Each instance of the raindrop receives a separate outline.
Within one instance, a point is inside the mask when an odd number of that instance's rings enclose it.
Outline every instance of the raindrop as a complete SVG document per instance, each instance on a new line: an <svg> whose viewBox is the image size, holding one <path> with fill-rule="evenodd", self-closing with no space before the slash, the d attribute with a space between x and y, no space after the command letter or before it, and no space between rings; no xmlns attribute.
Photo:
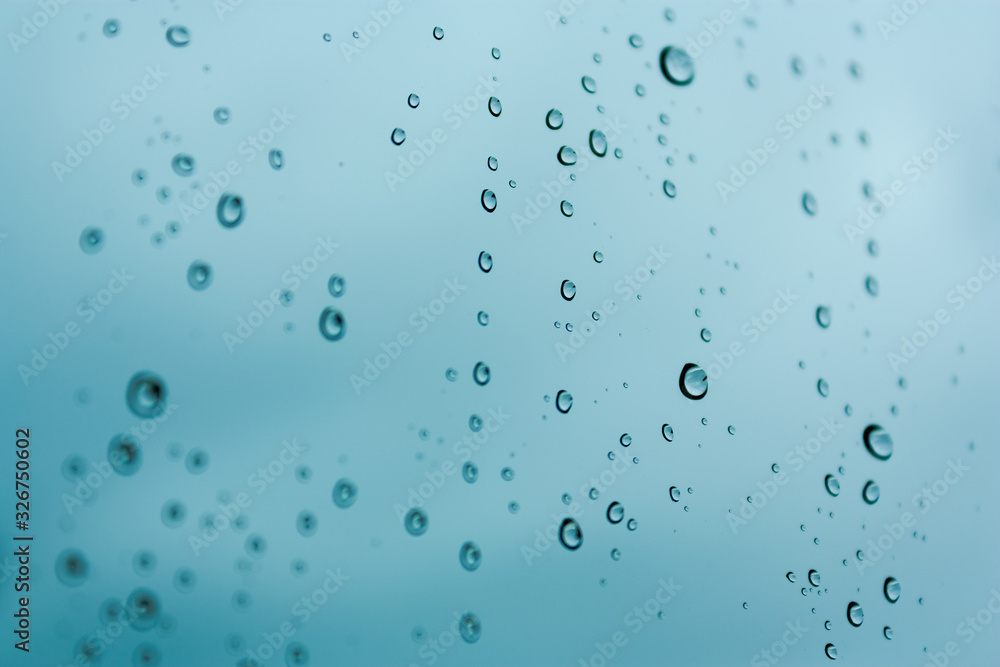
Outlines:
<svg viewBox="0 0 1000 667"><path fill-rule="evenodd" d="M560 292L563 299L570 302L576 296L576 286L572 281L564 280L561 284Z"/></svg>
<svg viewBox="0 0 1000 667"><path fill-rule="evenodd" d="M315 514L308 510L304 510L297 515L296 524L297 531L303 536L307 537L315 534L318 528L318 520Z"/></svg>
<svg viewBox="0 0 1000 667"><path fill-rule="evenodd" d="M802 197L802 204L805 211L812 216L816 215L817 209L817 202L814 196L811 193L805 192Z"/></svg>
<svg viewBox="0 0 1000 667"><path fill-rule="evenodd" d="M827 397L829 394L829 386L826 380L820 378L817 383L817 389L819 393L822 397Z"/></svg>
<svg viewBox="0 0 1000 667"><path fill-rule="evenodd" d="M191 176L194 170L195 164L194 158L186 154L181 153L174 156L171 162L172 169L178 176L185 177Z"/></svg>
<svg viewBox="0 0 1000 667"><path fill-rule="evenodd" d="M319 322L319 329L322 336L329 341L337 341L344 337L346 330L346 322L343 314L338 310L331 307L325 307L320 315Z"/></svg>
<svg viewBox="0 0 1000 667"><path fill-rule="evenodd" d="M893 638L893 633L892 629L888 626L885 626L883 630L883 634L886 639L888 640L892 640Z"/></svg>
<svg viewBox="0 0 1000 667"><path fill-rule="evenodd" d="M501 56L501 52L498 48L494 47L491 51L491 54L494 59L499 60Z"/></svg>
<svg viewBox="0 0 1000 667"><path fill-rule="evenodd" d="M207 288L212 283L212 270L209 264L200 260L195 260L189 267L187 273L187 281L192 288L199 291Z"/></svg>
<svg viewBox="0 0 1000 667"><path fill-rule="evenodd" d="M501 103L499 99L495 97L491 97L488 102L488 107L490 114L498 118L502 111Z"/></svg>
<svg viewBox="0 0 1000 667"><path fill-rule="evenodd" d="M608 144L606 135L602 132L595 129L590 132L589 139L590 150L598 157L604 157L607 153Z"/></svg>
<svg viewBox="0 0 1000 667"><path fill-rule="evenodd" d="M133 376L128 383L126 397L128 406L135 415L143 419L158 417L163 411L166 405L167 390L164 382L159 376L147 371L141 371Z"/></svg>
<svg viewBox="0 0 1000 667"><path fill-rule="evenodd" d="M787 580L792 583L796 582L796 577L794 573L789 571L786 575Z"/></svg>
<svg viewBox="0 0 1000 667"><path fill-rule="evenodd" d="M596 83L594 79L588 76L584 76L581 80L582 85L585 91L592 94L596 92Z"/></svg>
<svg viewBox="0 0 1000 667"><path fill-rule="evenodd" d="M489 366L482 362L478 362L473 369L473 378L477 385L484 386L489 382L491 377L491 372Z"/></svg>
<svg viewBox="0 0 1000 667"><path fill-rule="evenodd" d="M226 124L230 119L230 112L228 108L224 107L217 107L213 112L213 117L215 121L219 124Z"/></svg>
<svg viewBox="0 0 1000 667"><path fill-rule="evenodd" d="M510 481L514 479L515 473L513 469L509 467L504 467L501 472L501 476L504 481Z"/></svg>
<svg viewBox="0 0 1000 667"><path fill-rule="evenodd" d="M488 159L488 168L492 171L496 171L498 168L498 161L496 157L490 156Z"/></svg>
<svg viewBox="0 0 1000 667"><path fill-rule="evenodd" d="M474 483L478 478L478 467L474 464L470 462L467 462L463 465L462 472L463 479L470 484Z"/></svg>
<svg viewBox="0 0 1000 667"><path fill-rule="evenodd" d="M688 85L692 82L694 75L694 62L685 50L672 46L668 46L661 51L660 58L660 64L661 70L664 75L670 82L680 86Z"/></svg>
<svg viewBox="0 0 1000 667"><path fill-rule="evenodd" d="M632 47L637 48L641 48L643 45L643 40L641 36L637 34L632 34L629 38L629 43Z"/></svg>
<svg viewBox="0 0 1000 667"><path fill-rule="evenodd" d="M885 580L883 589L886 599L891 603L896 603L900 597L901 587L898 581L893 577L889 577Z"/></svg>
<svg viewBox="0 0 1000 667"><path fill-rule="evenodd" d="M394 128L391 134L391 140L393 144L397 145L401 145L405 141L406 135L405 131L403 129L396 127L398 128Z"/></svg>
<svg viewBox="0 0 1000 667"><path fill-rule="evenodd" d="M482 561L482 554L480 548L475 542L467 541L461 546L459 556L460 562L463 568L468 571L475 571L480 565Z"/></svg>
<svg viewBox="0 0 1000 667"><path fill-rule="evenodd" d="M633 518L631 518L627 521L626 526L629 531L635 531L637 528L637 520Z"/></svg>
<svg viewBox="0 0 1000 667"><path fill-rule="evenodd" d="M482 630L481 622L478 616L470 612L468 612L459 619L459 629L461 637L468 643L474 643L480 639Z"/></svg>
<svg viewBox="0 0 1000 667"><path fill-rule="evenodd" d="M492 190L486 189L482 191L481 202L484 209L488 212L494 212L497 206L497 199L495 194Z"/></svg>
<svg viewBox="0 0 1000 667"><path fill-rule="evenodd" d="M828 474L825 478L825 486L827 490L830 495L835 497L839 495L840 491L840 486L839 482L832 474Z"/></svg>
<svg viewBox="0 0 1000 667"><path fill-rule="evenodd" d="M419 96L412 92L408 97L407 101L408 105L412 108L416 108L419 106L420 100Z"/></svg>
<svg viewBox="0 0 1000 667"><path fill-rule="evenodd" d="M563 115L559 110L553 108L546 114L546 125L553 130L557 130L561 128L564 122Z"/></svg>
<svg viewBox="0 0 1000 667"><path fill-rule="evenodd" d="M437 40L442 40L444 36L444 32L442 28L436 26L433 30L433 37Z"/></svg>
<svg viewBox="0 0 1000 667"><path fill-rule="evenodd" d="M478 257L478 264L480 269L485 273L489 273L493 267L493 262L491 254L483 250Z"/></svg>
<svg viewBox="0 0 1000 667"><path fill-rule="evenodd" d="M850 602L847 608L847 617L850 624L855 627L859 627L862 623L864 614L861 606L856 602Z"/></svg>
<svg viewBox="0 0 1000 667"><path fill-rule="evenodd" d="M863 433L863 440L866 447L871 454L876 458L880 460L887 460L892 455L893 449L893 443L889 434L878 425L872 424L867 427Z"/></svg>
<svg viewBox="0 0 1000 667"><path fill-rule="evenodd" d="M571 394L564 390L559 390L557 393L555 403L556 407L559 412L564 414L568 413L572 406L573 399Z"/></svg>
<svg viewBox="0 0 1000 667"><path fill-rule="evenodd" d="M613 548L610 553L612 559L616 561L620 560L621 556L621 551L617 548Z"/></svg>
<svg viewBox="0 0 1000 667"><path fill-rule="evenodd" d="M631 436L626 433L620 436L620 443L623 447L627 447L631 444L632 440Z"/></svg>
<svg viewBox="0 0 1000 667"><path fill-rule="evenodd" d="M864 485L862 495L864 502L870 505L874 504L878 501L880 494L880 490L878 484L875 482L870 480Z"/></svg>
<svg viewBox="0 0 1000 667"><path fill-rule="evenodd" d="M477 315L477 319L480 325L487 326L489 322L489 315L484 311L479 311Z"/></svg>
<svg viewBox="0 0 1000 667"><path fill-rule="evenodd" d="M816 587L820 586L820 577L819 573L815 570L810 570L807 577L809 582L811 586Z"/></svg>
<svg viewBox="0 0 1000 667"><path fill-rule="evenodd" d="M708 388L707 375L697 364L691 363L687 363L682 369L679 380L679 384L681 392L685 397L694 400L699 400L705 397Z"/></svg>
<svg viewBox="0 0 1000 667"><path fill-rule="evenodd" d="M676 186L672 181L668 180L664 180L663 185L663 189L665 193L668 197L673 198L676 196Z"/></svg>
<svg viewBox="0 0 1000 667"><path fill-rule="evenodd" d="M87 560L83 553L76 549L66 549L58 555L55 566L57 577L64 585L73 587L81 585L87 580L90 568Z"/></svg>
<svg viewBox="0 0 1000 667"><path fill-rule="evenodd" d="M457 379L457 372L454 368L450 368L446 370L445 376L448 381L455 382Z"/></svg>
<svg viewBox="0 0 1000 667"><path fill-rule="evenodd" d="M830 326L831 320L830 310L825 306L819 306L816 310L816 322L823 328L827 328Z"/></svg>
<svg viewBox="0 0 1000 667"><path fill-rule="evenodd" d="M610 523L615 524L620 523L624 517L624 508L622 504L614 500L608 507L606 513L607 518Z"/></svg>
<svg viewBox="0 0 1000 667"><path fill-rule="evenodd" d="M572 551L580 548L583 540L582 531L578 523L572 518L565 518L562 523L559 530L559 537L560 541L565 548Z"/></svg>
<svg viewBox="0 0 1000 667"><path fill-rule="evenodd" d="M673 502L679 502L681 496L680 489L675 486L670 486L669 493L670 497Z"/></svg>
<svg viewBox="0 0 1000 667"><path fill-rule="evenodd" d="M837 649L832 643L828 643L825 648L825 653L828 658L832 660L836 660L838 656Z"/></svg>
<svg viewBox="0 0 1000 667"><path fill-rule="evenodd" d="M707 328L703 328L700 333L701 339L705 342L711 342L711 332Z"/></svg>
<svg viewBox="0 0 1000 667"><path fill-rule="evenodd" d="M879 291L879 287L878 282L876 278L872 276L867 276L865 280L865 288L868 293L872 296L877 296Z"/></svg>
<svg viewBox="0 0 1000 667"><path fill-rule="evenodd" d="M671 425L667 424L663 424L661 428L661 432L664 439L668 442L672 442L674 438L674 431Z"/></svg>
<svg viewBox="0 0 1000 667"><path fill-rule="evenodd" d="M404 519L404 524L408 533L414 536L418 536L422 535L427 531L428 525L428 520L426 515L421 508L412 508L406 515Z"/></svg>
<svg viewBox="0 0 1000 667"><path fill-rule="evenodd" d="M604 257L603 253L599 251L595 251L593 254L593 258L596 263L602 263L604 258Z"/></svg>
<svg viewBox="0 0 1000 667"><path fill-rule="evenodd" d="M474 414L469 417L469 426L470 430L474 432L478 432L482 429L483 425L483 419L478 415Z"/></svg>
<svg viewBox="0 0 1000 667"><path fill-rule="evenodd" d="M332 297L338 298L342 296L346 288L345 280L341 275L333 274L328 281L328 290Z"/></svg>
<svg viewBox="0 0 1000 667"><path fill-rule="evenodd" d="M566 217L571 217L574 211L573 206L569 201L563 200L560 205L560 209L562 214Z"/></svg>
<svg viewBox="0 0 1000 667"><path fill-rule="evenodd" d="M114 19L108 19L103 26L102 31L105 36L110 38L115 36L118 34L120 27L118 20Z"/></svg>
<svg viewBox="0 0 1000 667"><path fill-rule="evenodd" d="M284 166L283 153L280 149L270 149L268 156L268 161L273 170L279 170Z"/></svg>
<svg viewBox="0 0 1000 667"><path fill-rule="evenodd" d="M342 478L335 483L332 493L332 498L335 505L342 509L346 509L352 506L357 501L358 489L355 483L347 478Z"/></svg>
<svg viewBox="0 0 1000 667"><path fill-rule="evenodd" d="M100 228L94 227L87 227L81 233L79 240L79 244L82 250L88 254L94 254L100 251L103 246L104 240L104 233Z"/></svg>
<svg viewBox="0 0 1000 667"><path fill-rule="evenodd" d="M190 41L189 33L186 27L178 25L168 27L166 34L166 38L169 44L175 47L183 47L188 45Z"/></svg>
<svg viewBox="0 0 1000 667"><path fill-rule="evenodd" d="M228 193L224 193L220 198L217 207L217 217L220 223L227 228L232 228L240 224L242 221L245 211L242 199L240 195Z"/></svg>
<svg viewBox="0 0 1000 667"><path fill-rule="evenodd" d="M569 166L576 164L577 160L577 155L574 149L568 146L562 146L557 153L557 158L560 163L564 165Z"/></svg>

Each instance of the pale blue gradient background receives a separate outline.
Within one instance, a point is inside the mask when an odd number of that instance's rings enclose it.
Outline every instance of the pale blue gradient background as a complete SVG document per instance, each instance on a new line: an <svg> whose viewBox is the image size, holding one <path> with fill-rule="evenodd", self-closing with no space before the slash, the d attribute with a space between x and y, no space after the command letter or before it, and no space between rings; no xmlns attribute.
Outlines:
<svg viewBox="0 0 1000 667"><path fill-rule="evenodd" d="M966 645L954 630L999 588L996 330L1000 283L992 282L957 314L945 296L1000 248L999 6L985 2L929 2L886 41L876 25L891 15L892 3L671 3L677 19L666 22L663 4L584 2L560 25L546 18L559 4L523 1L486 4L402 3L403 10L349 63L339 48L384 2L245 2L220 17L209 2L71 2L18 52L1 47L0 278L8 297L0 331L0 418L12 449L14 428L32 428L33 639L30 659L11 649L12 581L3 581L4 665L69 665L77 640L97 630L99 603L148 585L178 624L174 636L126 631L99 664L130 665L136 644L154 642L168 665L235 665L222 640L234 631L256 648L334 568L351 578L294 638L308 646L314 665L429 665L410 632L419 626L435 639L466 609L483 620L479 643L456 642L435 665L578 665L619 630L630 638L614 660L621 665L745 665L798 620L809 630L781 664L826 665L825 643L836 644L842 665L921 665L950 640L962 646L954 665L993 665L1000 645L1000 621ZM146 368L163 376L176 410L145 443L140 473L106 480L93 501L67 515L60 495L74 489L59 470L69 454L102 461L110 438L138 423L123 401L129 377ZM235 571L247 533L229 531L196 558L186 540L223 490L238 494L290 437L308 444L313 479L302 486L288 469L246 512L251 531L266 535L270 550L247 575ZM406 534L394 511L468 432L468 416L500 408L511 417L475 456L481 478L471 486L455 475L425 503L431 528L418 539ZM510 219L564 169L554 158L560 145L585 146L589 131L617 117L627 128L610 146L624 152L592 163L565 192L576 213L565 219L554 205L520 234ZM867 181L881 191L948 125L962 138L873 226L879 257L844 238ZM681 397L676 378L685 362L709 363L780 290L790 289L801 298L697 403ZM244 168L227 189L244 196L248 213L239 228L223 229L210 207L157 249L149 239L179 215L180 195L234 158ZM734 537L725 516L832 414L845 428ZM959 458L973 469L878 563L861 575L849 560ZM715 185L821 83L834 97L726 203ZM26 387L17 369L124 265L136 280ZM222 339L328 234L340 249L232 355ZM697 60L694 84L678 89L659 74L659 50L691 39L727 7L739 17ZM556 544L528 566L520 549L568 509L559 498L567 491L582 507L583 548L573 553ZM239 155L239 142L266 125L276 107L296 116L271 145L285 152L282 171ZM940 307L953 319L898 375L885 356ZM442 115L476 90L480 77L496 77L504 113L494 119L483 106L456 129ZM117 128L60 184L50 164L107 116ZM581 328L610 297L623 308L564 364L554 348L569 337L554 321ZM415 342L359 397L348 379L405 330ZM673 254L637 299L623 305L614 284L646 261L650 244ZM448 140L394 192L383 176L438 127ZM658 619L634 635L623 617L655 594L662 577L683 587ZM170 74L124 121L109 111L113 100L140 82L148 65ZM73 590L55 580L54 557L67 546L81 549L91 562L90 580ZM610 465L608 451L640 459L594 504L579 490ZM468 288L420 334L408 318L456 278ZM896 443L891 460L876 462L860 443L865 425L886 426ZM165 455L171 442L209 452L210 467L198 477ZM330 304L345 312L347 336L332 344L317 333L318 314ZM359 484L359 501L346 511L331 504L330 489L343 476ZM186 269L197 258L212 264L215 282L203 293L187 286ZM0 19L5 36L39 8L32 2L9 2ZM458 549L469 538L483 547L484 564L472 574L458 566ZM159 508L173 497L188 507L183 528L164 528ZM106 246L94 256L79 250L79 232L91 225L104 229ZM130 559L144 547L159 557L152 577L135 575ZM612 499L639 522L634 533L603 518ZM185 565L198 574L193 594L174 591L172 574ZM195 156L194 178L174 175L169 160L180 151ZM308 539L294 531L302 509L316 512L320 530ZM190 29L191 45L174 49L163 36L173 23ZM568 416L543 399L562 388L576 399ZM903 597L890 606L880 591L889 574L901 580ZM877 505L863 505L859 490L870 477L882 487ZM865 607L864 625L850 629L844 612L852 599ZM253 609L238 614L229 601L237 588L253 594ZM825 494L823 477L844 466L839 498ZM332 272L346 277L346 294L333 300L325 285ZM822 574L822 595L799 593L813 567ZM484 187L496 191L500 206L489 215L478 202ZM830 306L834 324L821 331L813 315L818 304ZM477 360L493 369L485 388L470 380ZM809 218L800 207L803 190L815 194L820 212ZM567 119L558 133L543 124L552 106ZM564 278L578 285L574 302L558 297ZM489 275L475 266L482 249L495 258ZM122 24L113 40L100 33L108 17ZM880 280L877 299L863 292L868 273ZM309 561L307 576L291 575L295 557ZM137 167L151 176L141 189L129 180ZM225 126L211 118L218 105L233 113ZM408 133L401 148L388 140L397 125ZM659 436L664 421L675 427L673 444ZM584 74L597 80L596 95L581 89ZM663 196L665 177L677 184L677 198ZM167 204L155 200L161 184L174 192ZM828 399L815 391L820 376L831 384ZM793 55L806 64L800 78L790 68ZM860 81L847 72L851 60L864 68Z"/></svg>

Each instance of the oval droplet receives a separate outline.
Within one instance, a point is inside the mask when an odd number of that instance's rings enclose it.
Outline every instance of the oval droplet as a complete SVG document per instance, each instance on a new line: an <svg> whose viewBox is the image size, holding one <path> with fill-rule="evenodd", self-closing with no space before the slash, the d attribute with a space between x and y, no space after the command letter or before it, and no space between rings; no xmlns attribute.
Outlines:
<svg viewBox="0 0 1000 667"><path fill-rule="evenodd" d="M166 404L167 390L165 384L161 378L155 374L147 371L141 371L133 376L128 383L126 395L128 407L134 414L142 419L149 419L157 417L164 411Z"/></svg>
<svg viewBox="0 0 1000 667"><path fill-rule="evenodd" d="M593 78L588 76L584 76L581 80L582 85L585 91L592 94L597 92L596 82Z"/></svg>
<svg viewBox="0 0 1000 667"><path fill-rule="evenodd" d="M492 190L486 189L482 191L481 202L484 209L488 212L492 212L496 210L497 204L497 199L495 194Z"/></svg>
<svg viewBox="0 0 1000 667"><path fill-rule="evenodd" d="M406 515L404 519L404 524L408 533L414 536L420 536L427 532L428 524L428 520L426 515L421 508L412 508Z"/></svg>
<svg viewBox="0 0 1000 667"><path fill-rule="evenodd" d="M563 299L567 301L572 301L576 294L576 286L572 281L564 280L561 284L560 292Z"/></svg>
<svg viewBox="0 0 1000 667"><path fill-rule="evenodd" d="M459 556L460 562L463 568L468 571L474 571L480 566L482 559L482 554L480 548L475 542L467 541L461 546Z"/></svg>
<svg viewBox="0 0 1000 667"><path fill-rule="evenodd" d="M891 457L893 450L893 443L889 434L879 426L875 424L870 424L863 433L863 440L866 448L872 456L880 460L886 460Z"/></svg>
<svg viewBox="0 0 1000 667"><path fill-rule="evenodd" d="M680 489L675 486L670 486L669 493L670 497L673 502L679 502L681 495Z"/></svg>
<svg viewBox="0 0 1000 667"><path fill-rule="evenodd" d="M268 161L273 170L279 170L284 166L283 153L280 149L270 149L268 156Z"/></svg>
<svg viewBox="0 0 1000 667"><path fill-rule="evenodd" d="M850 624L855 627L858 627L862 624L864 615L862 607L856 602L850 602L847 608L847 617Z"/></svg>
<svg viewBox="0 0 1000 667"><path fill-rule="evenodd" d="M394 128L391 134L391 140L394 145L401 145L405 141L406 135L405 131L401 128L396 127L398 128Z"/></svg>
<svg viewBox="0 0 1000 667"><path fill-rule="evenodd" d="M183 47L188 45L190 41L190 36L186 27L178 25L168 27L166 34L166 38L169 44L175 47Z"/></svg>
<svg viewBox="0 0 1000 667"><path fill-rule="evenodd" d="M491 377L491 372L489 366L482 362L478 362L475 366L473 372L473 378L477 385L484 386L489 382Z"/></svg>
<svg viewBox="0 0 1000 667"><path fill-rule="evenodd" d="M552 107L546 116L546 125L553 130L559 130L563 125L564 121L563 114L558 110Z"/></svg>
<svg viewBox="0 0 1000 667"><path fill-rule="evenodd" d="M485 273L489 273L493 267L493 262L491 254L483 250L478 257L478 264L480 269Z"/></svg>
<svg viewBox="0 0 1000 667"><path fill-rule="evenodd" d="M477 466L471 462L467 462L463 465L462 472L463 478L467 483L473 484L478 478L479 471Z"/></svg>
<svg viewBox="0 0 1000 667"><path fill-rule="evenodd" d="M557 153L557 158L560 163L567 166L571 166L577 163L577 155L575 150L568 146L562 146Z"/></svg>
<svg viewBox="0 0 1000 667"><path fill-rule="evenodd" d="M332 498L335 505L342 509L347 509L357 502L358 488L354 482L347 478L342 478L335 483L332 493Z"/></svg>
<svg viewBox="0 0 1000 667"><path fill-rule="evenodd" d="M681 392L686 398L693 400L699 400L705 397L708 388L707 375L697 364L691 363L687 363L682 369L679 380L679 384Z"/></svg>
<svg viewBox="0 0 1000 667"><path fill-rule="evenodd" d="M194 170L195 164L194 158L186 154L181 153L174 156L171 162L172 170L178 175L184 177L191 176Z"/></svg>
<svg viewBox="0 0 1000 667"><path fill-rule="evenodd" d="M831 321L831 317L829 309L825 306L819 306L816 310L816 322L823 328L829 328Z"/></svg>
<svg viewBox="0 0 1000 667"><path fill-rule="evenodd" d="M232 228L239 225L243 220L245 209L241 196L236 194L224 193L220 198L217 207L217 217L220 223L227 228Z"/></svg>
<svg viewBox="0 0 1000 667"><path fill-rule="evenodd" d="M694 62L685 50L672 46L668 46L661 51L660 58L661 71L668 80L675 85L682 86L690 84L694 76Z"/></svg>
<svg viewBox="0 0 1000 667"><path fill-rule="evenodd" d="M807 213L812 216L816 215L817 209L817 202L814 196L810 193L807 192L802 195L802 206Z"/></svg>
<svg viewBox="0 0 1000 667"><path fill-rule="evenodd" d="M345 280L341 275L333 274L328 281L328 290L332 297L339 298L344 294L346 287Z"/></svg>
<svg viewBox="0 0 1000 667"><path fill-rule="evenodd" d="M81 233L79 241L80 246L83 251L88 254L94 254L100 251L104 243L104 233L100 228L94 227L87 227Z"/></svg>
<svg viewBox="0 0 1000 667"><path fill-rule="evenodd" d="M865 503L872 505L876 503L880 496L880 490L878 484L870 479L863 488L862 496Z"/></svg>
<svg viewBox="0 0 1000 667"><path fill-rule="evenodd" d="M502 107L501 103L499 99L495 97L491 97L488 102L488 109L491 115L495 117L499 117L502 111Z"/></svg>
<svg viewBox="0 0 1000 667"><path fill-rule="evenodd" d="M559 537L560 541L565 548L572 551L580 548L583 540L582 531L578 523L572 518L565 518L562 523L559 530Z"/></svg>
<svg viewBox="0 0 1000 667"><path fill-rule="evenodd" d="M665 193L668 197L673 198L676 196L676 186L672 181L668 180L664 180L663 185L663 189Z"/></svg>
<svg viewBox="0 0 1000 667"><path fill-rule="evenodd" d="M610 523L615 524L620 523L624 517L624 508L622 504L614 500L608 507L606 513L607 518Z"/></svg>
<svg viewBox="0 0 1000 667"><path fill-rule="evenodd" d="M319 329L322 336L329 341L337 341L343 338L346 332L346 322L343 313L332 307L326 307L321 313L319 320Z"/></svg>
<svg viewBox="0 0 1000 667"><path fill-rule="evenodd" d="M572 406L573 398L571 394L564 390L559 390L557 393L555 403L556 407L559 412L564 414L568 413Z"/></svg>
<svg viewBox="0 0 1000 667"><path fill-rule="evenodd" d="M200 291L205 289L211 284L213 276L211 266L206 262L199 260L195 260L189 267L187 273L187 280L191 288Z"/></svg>
<svg viewBox="0 0 1000 667"><path fill-rule="evenodd" d="M416 108L419 106L420 100L419 96L411 92L407 99L408 106L412 108Z"/></svg>
<svg viewBox="0 0 1000 667"><path fill-rule="evenodd" d="M478 616L470 612L468 612L461 617L459 621L459 629L461 637L468 643L474 643L478 641L481 635L482 628L480 620Z"/></svg>
<svg viewBox="0 0 1000 667"><path fill-rule="evenodd" d="M825 485L826 489L830 495L835 497L839 495L840 491L840 486L839 482L832 474L828 474L825 478Z"/></svg>
<svg viewBox="0 0 1000 667"><path fill-rule="evenodd" d="M886 599L891 603L896 603L900 597L901 587L898 581L893 577L889 577L885 580L883 589Z"/></svg>
<svg viewBox="0 0 1000 667"><path fill-rule="evenodd" d="M838 656L837 649L832 643L828 643L824 650L827 657L832 660L836 660Z"/></svg>
<svg viewBox="0 0 1000 667"><path fill-rule="evenodd" d="M436 26L433 30L433 37L437 40L442 40L444 36L444 32L442 28Z"/></svg>
<svg viewBox="0 0 1000 667"><path fill-rule="evenodd" d="M664 439L668 442L672 442L674 438L674 431L671 425L667 424L663 424L661 428L661 433Z"/></svg>

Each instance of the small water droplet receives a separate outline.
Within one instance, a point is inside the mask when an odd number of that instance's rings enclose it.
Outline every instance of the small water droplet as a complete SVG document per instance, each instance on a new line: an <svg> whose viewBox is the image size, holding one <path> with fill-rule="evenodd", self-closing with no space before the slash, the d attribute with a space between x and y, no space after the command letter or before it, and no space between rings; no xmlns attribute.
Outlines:
<svg viewBox="0 0 1000 667"><path fill-rule="evenodd" d="M491 373L489 366L482 362L478 362L473 369L473 378L476 383L481 386L485 386L490 381Z"/></svg>
<svg viewBox="0 0 1000 667"><path fill-rule="evenodd" d="M667 46L661 51L660 58L661 71L668 80L675 85L682 86L690 84L694 76L694 63L688 53L682 49L674 46Z"/></svg>
<svg viewBox="0 0 1000 667"><path fill-rule="evenodd" d="M571 551L579 549L583 540L582 531L578 523L572 518L565 518L562 523L559 530L559 537L560 541L565 548Z"/></svg>
<svg viewBox="0 0 1000 667"><path fill-rule="evenodd" d="M891 603L896 603L900 597L901 587L898 581L893 577L889 577L885 580L883 589L886 599Z"/></svg>
<svg viewBox="0 0 1000 667"><path fill-rule="evenodd" d="M572 281L564 280L561 284L560 292L563 299L570 302L576 296L576 286Z"/></svg>
<svg viewBox="0 0 1000 667"><path fill-rule="evenodd" d="M463 568L468 571L475 571L480 565L482 561L482 554L480 548L475 542L467 541L461 546L459 556L460 562Z"/></svg>
<svg viewBox="0 0 1000 667"><path fill-rule="evenodd" d="M488 109L491 115L495 117L499 117L502 111L502 107L501 103L499 99L495 97L491 97L488 102Z"/></svg>
<svg viewBox="0 0 1000 667"><path fill-rule="evenodd" d="M442 40L444 36L444 30L440 27L435 27L433 30L433 37L437 40Z"/></svg>
<svg viewBox="0 0 1000 667"><path fill-rule="evenodd" d="M493 260L491 254L483 250L478 257L478 264L481 271L485 273L489 273L493 267Z"/></svg>
<svg viewBox="0 0 1000 667"><path fill-rule="evenodd" d="M862 495L864 502L870 505L875 504L878 500L880 496L880 490L878 484L875 482L870 480L864 485Z"/></svg>
<svg viewBox="0 0 1000 667"><path fill-rule="evenodd" d="M166 38L169 44L175 47L183 47L188 45L190 41L190 36L187 28L179 25L169 26L166 32Z"/></svg>
<svg viewBox="0 0 1000 667"><path fill-rule="evenodd" d="M495 194L492 190L486 189L482 191L481 198L481 202L484 209L488 212L494 212L497 207L497 198Z"/></svg>
<svg viewBox="0 0 1000 667"><path fill-rule="evenodd" d="M872 456L880 460L887 460L892 455L893 449L893 443L889 434L879 426L875 424L870 424L863 433L863 440L866 448Z"/></svg>
<svg viewBox="0 0 1000 667"><path fill-rule="evenodd" d="M413 508L405 515L404 524L408 533L414 536L419 536L425 534L428 528L428 519L422 508Z"/></svg>
<svg viewBox="0 0 1000 667"><path fill-rule="evenodd" d="M840 491L840 486L839 482L832 474L827 474L824 481L827 490L830 495L835 497L839 495Z"/></svg>
<svg viewBox="0 0 1000 667"><path fill-rule="evenodd" d="M416 108L419 106L420 100L419 96L415 93L411 93L408 97L407 101L408 105L412 108Z"/></svg>
<svg viewBox="0 0 1000 667"><path fill-rule="evenodd" d="M679 384L681 392L686 398L693 400L699 400L705 397L708 388L707 375L697 364L687 363L682 369L679 380Z"/></svg>
<svg viewBox="0 0 1000 667"><path fill-rule="evenodd" d="M559 412L564 414L568 413L572 406L573 398L571 394L564 390L559 390L557 393L555 403L556 407Z"/></svg>
<svg viewBox="0 0 1000 667"><path fill-rule="evenodd" d="M673 198L676 196L676 186L672 181L668 180L664 180L663 185L663 189L665 193L668 197Z"/></svg>
<svg viewBox="0 0 1000 667"><path fill-rule="evenodd" d="M584 76L581 80L582 85L585 91L592 94L597 92L596 82L593 78L588 76Z"/></svg>
<svg viewBox="0 0 1000 667"><path fill-rule="evenodd" d="M331 307L325 307L320 315L319 322L319 329L322 336L329 341L337 341L344 337L346 330L346 322L343 313Z"/></svg>
<svg viewBox="0 0 1000 667"><path fill-rule="evenodd" d="M811 216L816 215L818 204L813 194L807 192L802 195L802 205L805 211Z"/></svg>
<svg viewBox="0 0 1000 667"><path fill-rule="evenodd" d="M245 213L244 203L241 196L237 194L225 193L220 197L217 207L217 217L220 223L227 228L233 228L237 226L241 223Z"/></svg>
<svg viewBox="0 0 1000 667"><path fill-rule="evenodd" d="M398 128L394 128L391 134L391 140L393 144L397 145L401 145L405 141L406 135L405 131L401 128L396 127Z"/></svg>
<svg viewBox="0 0 1000 667"><path fill-rule="evenodd" d="M564 122L563 115L559 110L553 108L546 114L546 125L553 130L557 130L561 128Z"/></svg>

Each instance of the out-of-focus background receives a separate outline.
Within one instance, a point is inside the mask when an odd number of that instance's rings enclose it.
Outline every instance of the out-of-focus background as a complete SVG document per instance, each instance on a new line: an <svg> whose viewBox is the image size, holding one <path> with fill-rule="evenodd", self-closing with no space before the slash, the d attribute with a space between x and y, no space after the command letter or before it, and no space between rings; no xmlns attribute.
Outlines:
<svg viewBox="0 0 1000 667"><path fill-rule="evenodd" d="M0 340L5 497L0 568L4 665L820 665L993 665L1000 645L997 414L1000 174L1000 7L994 2L501 2L39 2L4 3L0 122L0 277L6 296ZM15 649L15 535L31 535L30 654ZM30 525L15 527L15 429L30 429Z"/></svg>

